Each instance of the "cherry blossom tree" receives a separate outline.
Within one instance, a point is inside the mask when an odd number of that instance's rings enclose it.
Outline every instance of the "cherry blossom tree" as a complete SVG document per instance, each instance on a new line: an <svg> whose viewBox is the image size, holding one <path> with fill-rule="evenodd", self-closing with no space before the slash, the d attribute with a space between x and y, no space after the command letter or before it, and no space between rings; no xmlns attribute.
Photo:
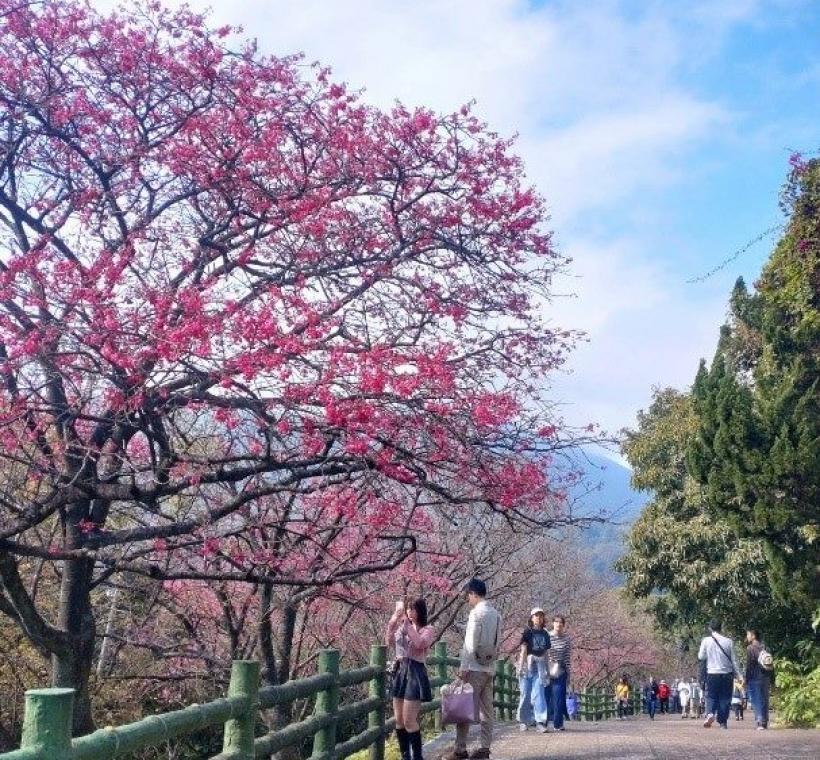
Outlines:
<svg viewBox="0 0 820 760"><path fill-rule="evenodd" d="M300 59L263 56L229 28L211 29L202 16L146 1L103 16L77 0L0 1L0 589L0 608L51 661L53 683L78 689L75 731L92 728L88 689L97 629L94 595L119 574L161 582L195 580L322 588L359 574L395 568L416 550L416 523L435 509L455 516L487 510L540 529L571 520L551 494L549 459L571 437L540 393L545 376L560 364L576 336L541 322L553 275L564 263L551 246L543 203L527 183L509 142L492 133L466 107L449 116L400 106L381 112ZM27 557L55 566L61 588L54 611L29 592L20 563ZM299 549L286 556L265 545L279 529L279 541Z"/></svg>

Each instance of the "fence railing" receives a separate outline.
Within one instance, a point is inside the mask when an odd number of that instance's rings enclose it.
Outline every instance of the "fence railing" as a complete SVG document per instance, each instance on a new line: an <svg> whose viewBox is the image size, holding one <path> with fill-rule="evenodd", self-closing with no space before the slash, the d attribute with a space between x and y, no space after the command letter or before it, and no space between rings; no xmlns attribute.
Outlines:
<svg viewBox="0 0 820 760"><path fill-rule="evenodd" d="M579 693L579 717L586 721L597 721L610 719L617 715L617 703L614 692L600 688L586 689ZM633 715L640 715L642 710L642 703L640 694L637 690L633 690L629 699L630 708Z"/></svg>
<svg viewBox="0 0 820 760"><path fill-rule="evenodd" d="M313 737L311 760L339 760L368 747L370 760L384 760L386 738L395 727L395 721L386 717L389 698L386 692L387 675L386 646L373 645L368 666L345 671L340 670L340 653L333 649L324 650L319 654L318 674L278 685L259 688L260 663L253 661L233 662L227 697L171 712L151 716L127 725L102 728L86 736L71 738L74 689L51 688L26 691L21 749L0 755L0 760L112 760L137 751L156 747L207 728L223 727L223 750L211 760L250 760L267 757L285 748L301 745ZM257 737L258 712L282 704L315 697L313 714L306 719ZM496 667L494 703L499 720L512 720L518 703L518 681L512 663L499 661ZM435 689L451 680L448 669L459 667L458 658L448 656L446 644L438 643L428 661L432 672L431 684ZM339 743L337 734L338 726L367 717L367 729ZM343 688L368 684L368 697L348 704L340 698ZM436 727L440 728L440 699L422 705L422 713L436 712Z"/></svg>

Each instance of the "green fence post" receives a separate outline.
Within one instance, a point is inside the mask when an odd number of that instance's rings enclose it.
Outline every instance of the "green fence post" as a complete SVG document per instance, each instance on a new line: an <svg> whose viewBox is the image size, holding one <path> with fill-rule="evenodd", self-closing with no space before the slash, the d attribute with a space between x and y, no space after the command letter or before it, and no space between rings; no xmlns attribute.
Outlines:
<svg viewBox="0 0 820 760"><path fill-rule="evenodd" d="M381 700L379 706L368 713L368 728L381 728L381 733L378 739L370 746L369 753L370 760L385 760L385 697L387 650L386 645L372 645L370 653L370 664L377 669L377 673L369 684L369 697L377 697Z"/></svg>
<svg viewBox="0 0 820 760"><path fill-rule="evenodd" d="M257 661L233 661L228 692L228 697L247 697L247 706L241 715L230 719L224 724L223 745L223 753L229 753L238 760L254 760L255 727L258 710L258 697L260 666Z"/></svg>
<svg viewBox="0 0 820 760"><path fill-rule="evenodd" d="M74 690L69 688L46 688L25 691L25 706L22 732L21 749L39 749L41 756L50 760L71 760L73 756L71 736Z"/></svg>
<svg viewBox="0 0 820 760"><path fill-rule="evenodd" d="M338 677L339 673L339 651L334 649L326 649L319 652L318 669L319 674L329 673L333 675L333 683L325 690L318 693L316 699L314 714L318 716L334 715L333 721L325 728L319 730L314 737L312 756L319 756L326 755L332 756L335 750L336 740L336 722L335 717L338 711L339 695Z"/></svg>
<svg viewBox="0 0 820 760"><path fill-rule="evenodd" d="M438 680L442 680L446 683L448 678L447 653L447 646L446 642L436 642L434 650L434 655L436 659L436 675ZM434 720L435 722L435 729L439 732L443 731L443 726L441 720L441 711L440 709L435 712Z"/></svg>
<svg viewBox="0 0 820 760"><path fill-rule="evenodd" d="M514 705L514 698L516 694L515 684L516 682L516 669L512 662L506 660L505 665L508 686L507 693L507 704L506 719L510 721L513 720L514 715L517 705Z"/></svg>
<svg viewBox="0 0 820 760"><path fill-rule="evenodd" d="M579 710L581 717L585 722L589 720L588 704L587 695L587 691L586 686L579 694Z"/></svg>

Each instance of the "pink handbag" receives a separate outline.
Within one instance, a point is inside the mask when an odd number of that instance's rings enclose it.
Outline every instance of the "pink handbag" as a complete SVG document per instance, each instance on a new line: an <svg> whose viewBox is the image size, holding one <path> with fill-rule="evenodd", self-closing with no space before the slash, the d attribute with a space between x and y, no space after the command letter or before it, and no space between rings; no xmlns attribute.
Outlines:
<svg viewBox="0 0 820 760"><path fill-rule="evenodd" d="M468 683L458 680L441 687L441 703L442 725L472 723L479 723L478 713L473 686Z"/></svg>

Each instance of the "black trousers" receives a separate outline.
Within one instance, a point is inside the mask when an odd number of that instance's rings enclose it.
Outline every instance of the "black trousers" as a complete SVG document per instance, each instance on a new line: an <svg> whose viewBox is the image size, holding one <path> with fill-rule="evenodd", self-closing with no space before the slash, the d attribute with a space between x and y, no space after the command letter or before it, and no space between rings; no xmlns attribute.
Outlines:
<svg viewBox="0 0 820 760"><path fill-rule="evenodd" d="M726 724L728 720L730 711L733 688L733 674L728 673L724 674L707 674L707 713L711 713L715 715L719 724Z"/></svg>

